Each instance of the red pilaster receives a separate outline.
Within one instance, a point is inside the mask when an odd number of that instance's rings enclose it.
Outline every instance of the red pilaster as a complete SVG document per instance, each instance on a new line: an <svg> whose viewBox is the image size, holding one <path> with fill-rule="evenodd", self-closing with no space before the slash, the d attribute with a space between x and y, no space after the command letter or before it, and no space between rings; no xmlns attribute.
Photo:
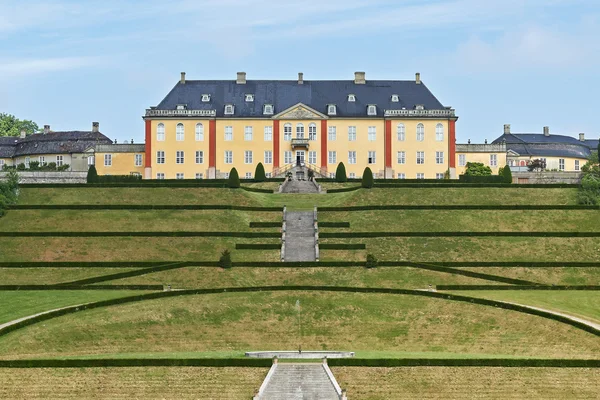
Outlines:
<svg viewBox="0 0 600 400"><path fill-rule="evenodd" d="M385 168L392 168L392 135L391 131L392 127L391 124L391 120L385 120L385 130L384 134L385 138L384 140L385 150Z"/></svg>
<svg viewBox="0 0 600 400"><path fill-rule="evenodd" d="M321 150L320 148L321 154L321 168L327 169L328 155L328 125L327 120L323 119L325 120L321 120Z"/></svg>
<svg viewBox="0 0 600 400"><path fill-rule="evenodd" d="M152 149L151 148L152 137L151 130L151 120L147 119L145 121L145 166L146 168L150 168L152 164L151 161L152 160L151 153Z"/></svg>
<svg viewBox="0 0 600 400"><path fill-rule="evenodd" d="M209 123L209 168L216 167L216 120L210 120Z"/></svg>
<svg viewBox="0 0 600 400"><path fill-rule="evenodd" d="M279 129L280 125L280 121L278 120L273 120L273 169L278 169L280 165L279 161L280 151L280 133Z"/></svg>
<svg viewBox="0 0 600 400"><path fill-rule="evenodd" d="M456 168L456 159L455 161L456 155L456 134L455 127L456 119L449 119L448 129L449 137L448 136L449 150L449 168Z"/></svg>

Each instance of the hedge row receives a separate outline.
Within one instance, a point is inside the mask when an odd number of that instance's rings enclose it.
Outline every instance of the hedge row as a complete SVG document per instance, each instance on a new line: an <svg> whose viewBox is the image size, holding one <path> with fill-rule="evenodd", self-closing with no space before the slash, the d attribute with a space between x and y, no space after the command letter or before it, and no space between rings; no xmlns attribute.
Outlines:
<svg viewBox="0 0 600 400"><path fill-rule="evenodd" d="M600 237L600 231L596 232L552 232L546 231L524 232L520 231L508 232L499 232L495 231L481 232L452 231L444 232L416 232L412 231L404 232L374 232L330 232L320 233L320 238L371 238L394 237L551 237L570 238L574 237L583 238L591 238Z"/></svg>
<svg viewBox="0 0 600 400"><path fill-rule="evenodd" d="M280 234L276 232L227 232L173 231L153 231L105 232L68 232L62 231L60 232L0 232L0 237L221 237L244 238L279 238Z"/></svg>
<svg viewBox="0 0 600 400"><path fill-rule="evenodd" d="M282 291L304 291L350 293L388 294L411 295L463 302L494 307L534 315L564 323L600 337L600 330L583 322L549 312L519 305L492 300L446 293L404 289L378 288L335 287L327 286L262 286L260 287L238 287L211 289L201 289L158 292L100 301L77 306L70 306L26 319L0 329L0 336L29 325L60 316L90 309L154 299L192 295L228 293L244 293L269 291L273 292Z"/></svg>
<svg viewBox="0 0 600 400"><path fill-rule="evenodd" d="M281 244L252 244L240 243L236 243L235 248L237 250L277 250L281 249Z"/></svg>
<svg viewBox="0 0 600 400"><path fill-rule="evenodd" d="M506 182L504 175L489 175L485 176L469 175L459 175L459 182L464 183L488 183L509 184L512 182Z"/></svg>
<svg viewBox="0 0 600 400"><path fill-rule="evenodd" d="M154 267L176 262L188 267L207 267L216 266L218 262L216 261L159 261L141 262L137 261L107 262L65 261L59 261L55 262L0 262L0 268L147 268Z"/></svg>
<svg viewBox="0 0 600 400"><path fill-rule="evenodd" d="M326 193L333 194L331 193L336 193L349 192L356 191L362 188L360 187L362 186L357 186L355 187L350 187L335 189L326 189Z"/></svg>
<svg viewBox="0 0 600 400"><path fill-rule="evenodd" d="M319 222L318 225L321 228L350 228L350 222Z"/></svg>
<svg viewBox="0 0 600 400"><path fill-rule="evenodd" d="M148 268L105 275L94 277L68 282L57 284L57 287L79 285L86 285L131 277L144 275L152 273L164 271L181 268L185 266L186 263L174 262Z"/></svg>
<svg viewBox="0 0 600 400"><path fill-rule="evenodd" d="M549 210L600 210L600 206L594 205L504 205L403 205L379 205L357 206L346 206L324 207L319 207L318 212L341 212L364 211L380 211L413 210L431 210L435 211L450 210L505 210L512 211Z"/></svg>
<svg viewBox="0 0 600 400"><path fill-rule="evenodd" d="M46 204L42 205L15 205L8 207L12 210L223 210L246 211L271 212L282 212L282 207L257 207L229 205L199 205L195 204L179 205L151 205L141 204L123 205L119 204L97 205L74 204L72 205L51 205Z"/></svg>
<svg viewBox="0 0 600 400"><path fill-rule="evenodd" d="M559 188L577 189L579 185L575 184L518 184L496 183L462 183L455 181L447 181L451 183L441 183L441 180L436 183L409 183L381 184L375 183L374 188L540 188L544 189Z"/></svg>
<svg viewBox="0 0 600 400"><path fill-rule="evenodd" d="M208 358L186 359L159 358L125 359L117 358L119 359L48 359L26 360L0 360L0 368L80 368L103 367L149 367L153 366L158 367L254 367L267 368L272 365L272 359L246 358Z"/></svg>
<svg viewBox="0 0 600 400"><path fill-rule="evenodd" d="M494 359L417 359L372 359L348 358L346 359L328 359L328 365L331 367L415 367L419 366L444 367L531 367L574 368L600 368L600 360L592 359Z"/></svg>
<svg viewBox="0 0 600 400"><path fill-rule="evenodd" d="M97 285L93 286L71 285L59 285L61 286L53 285L0 285L0 291L27 291L50 290L145 290L152 291L163 290L163 285Z"/></svg>
<svg viewBox="0 0 600 400"><path fill-rule="evenodd" d="M258 188L249 187L241 186L241 190L242 189L249 192L262 193L273 194L274 192L273 190Z"/></svg>
<svg viewBox="0 0 600 400"><path fill-rule="evenodd" d="M408 263L410 267L445 273L470 277L484 280L500 282L515 285L537 285L533 282L524 280L489 274L472 271L456 269L427 263ZM377 266L383 267L386 263L381 261Z"/></svg>
<svg viewBox="0 0 600 400"><path fill-rule="evenodd" d="M366 244L355 244L333 243L322 243L324 244L319 244L320 251L321 250L362 250L366 249ZM322 235L324 234L319 234Z"/></svg>
<svg viewBox="0 0 600 400"><path fill-rule="evenodd" d="M282 226L282 222L250 222L249 225L250 228L281 228Z"/></svg>
<svg viewBox="0 0 600 400"><path fill-rule="evenodd" d="M522 285L518 286L502 285L437 285L435 289L442 290L514 290L558 290L581 291L593 291L600 290L600 286L596 285L571 285L573 286L565 285Z"/></svg>
<svg viewBox="0 0 600 400"><path fill-rule="evenodd" d="M127 183L79 183L57 184L44 184L40 183L22 184L21 187L26 188L155 188L159 187L180 188L227 188L227 184L200 181L198 182L190 182L188 183L180 181L176 183L161 182L151 183L142 183L144 181Z"/></svg>

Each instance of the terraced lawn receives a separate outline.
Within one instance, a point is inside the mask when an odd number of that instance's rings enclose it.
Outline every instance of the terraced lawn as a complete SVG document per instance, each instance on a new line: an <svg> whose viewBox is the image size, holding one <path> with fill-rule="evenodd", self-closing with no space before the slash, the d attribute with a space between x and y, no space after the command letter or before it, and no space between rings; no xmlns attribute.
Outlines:
<svg viewBox="0 0 600 400"><path fill-rule="evenodd" d="M512 267L461 267L455 269L502 276L516 279L532 281L541 284L568 285L600 285L600 268L596 267L564 267L554 268L538 267L534 268Z"/></svg>
<svg viewBox="0 0 600 400"><path fill-rule="evenodd" d="M139 269L140 268L0 268L1 285L48 285L74 281L99 276L131 271Z"/></svg>
<svg viewBox="0 0 600 400"><path fill-rule="evenodd" d="M187 296L147 301L85 311L45 321L8 334L0 342L0 353L3 358L36 358L79 356L96 354L231 351L294 349L301 343L303 348L393 352L400 358L404 353L425 352L453 353L462 358L471 354L501 355L511 357L596 358L600 355L600 342L596 336L561 323L535 316L478 305L404 295L298 292L261 292ZM299 338L297 300L300 300L302 339Z"/></svg>

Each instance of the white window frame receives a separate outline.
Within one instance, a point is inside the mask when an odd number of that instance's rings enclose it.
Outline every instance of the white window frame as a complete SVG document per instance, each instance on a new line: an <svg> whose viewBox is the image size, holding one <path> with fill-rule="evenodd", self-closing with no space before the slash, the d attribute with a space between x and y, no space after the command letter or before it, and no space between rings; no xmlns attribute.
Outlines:
<svg viewBox="0 0 600 400"><path fill-rule="evenodd" d="M89 156L88 157L88 166L96 164L95 163L95 156L93 155ZM46 165L45 156L39 156L39 165L41 166ZM91 158L91 162L90 164L90 160ZM3 159L2 161L4 161Z"/></svg>
<svg viewBox="0 0 600 400"><path fill-rule="evenodd" d="M336 164L337 162L337 155L336 151L328 151L328 164Z"/></svg>
<svg viewBox="0 0 600 400"><path fill-rule="evenodd" d="M397 140L400 141L405 141L406 135L406 128L404 124L401 123L397 125Z"/></svg>
<svg viewBox="0 0 600 400"><path fill-rule="evenodd" d="M337 113L337 109L336 105L330 104L327 109L328 111L327 110L328 115L336 115Z"/></svg>
<svg viewBox="0 0 600 400"><path fill-rule="evenodd" d="M350 172L348 176L348 178L353 179L357 178L356 177L356 174L354 172Z"/></svg>
<svg viewBox="0 0 600 400"><path fill-rule="evenodd" d="M440 142L444 140L444 128L442 124L440 123L439 122L436 126L436 141L440 141Z"/></svg>
<svg viewBox="0 0 600 400"><path fill-rule="evenodd" d="M392 94L391 98L391 102L399 102L399 96L396 94Z"/></svg>
<svg viewBox="0 0 600 400"><path fill-rule="evenodd" d="M580 161L578 160L574 160L574 170L576 171L580 171Z"/></svg>
<svg viewBox="0 0 600 400"><path fill-rule="evenodd" d="M367 108L367 115L370 116L376 116L377 114L377 109L376 105L368 105Z"/></svg>
<svg viewBox="0 0 600 400"><path fill-rule="evenodd" d="M265 150L264 153L264 164L272 164L273 160L273 154L271 150Z"/></svg>
<svg viewBox="0 0 600 400"><path fill-rule="evenodd" d="M244 131L244 140L247 141L252 141L253 139L253 127L251 126L245 126Z"/></svg>
<svg viewBox="0 0 600 400"><path fill-rule="evenodd" d="M265 125L267 126L264 126L264 141L269 142L273 140L273 126L269 125Z"/></svg>
<svg viewBox="0 0 600 400"><path fill-rule="evenodd" d="M284 125L284 141L291 141L292 137L292 125L291 123L287 123L285 124Z"/></svg>
<svg viewBox="0 0 600 400"><path fill-rule="evenodd" d="M177 150L176 153L176 164L184 164L185 160L185 152L182 150Z"/></svg>
<svg viewBox="0 0 600 400"><path fill-rule="evenodd" d="M490 154L490 166L492 167L496 167L498 165L498 161L497 154Z"/></svg>
<svg viewBox="0 0 600 400"><path fill-rule="evenodd" d="M273 115L274 113L274 108L272 104L265 104L263 107L263 115Z"/></svg>
<svg viewBox="0 0 600 400"><path fill-rule="evenodd" d="M436 173L436 179L441 180L445 179L444 178L444 175L446 174L442 173Z"/></svg>
<svg viewBox="0 0 600 400"><path fill-rule="evenodd" d="M156 163L159 164L165 164L165 152L161 150L160 150L156 152Z"/></svg>
<svg viewBox="0 0 600 400"><path fill-rule="evenodd" d="M176 141L184 141L185 139L185 128L183 124L184 123L178 123L176 126Z"/></svg>
<svg viewBox="0 0 600 400"><path fill-rule="evenodd" d="M565 171L565 160L564 158L560 158L559 161L559 171Z"/></svg>
<svg viewBox="0 0 600 400"><path fill-rule="evenodd" d="M157 126L157 141L165 141L165 126L163 123L159 123Z"/></svg>
<svg viewBox="0 0 600 400"><path fill-rule="evenodd" d="M368 151L368 164L376 164L376 151Z"/></svg>
<svg viewBox="0 0 600 400"><path fill-rule="evenodd" d="M233 141L233 126L225 126L224 129L224 141Z"/></svg>
<svg viewBox="0 0 600 400"><path fill-rule="evenodd" d="M176 173L176 179L181 180L185 179L184 173Z"/></svg>
<svg viewBox="0 0 600 400"><path fill-rule="evenodd" d="M436 151L436 164L440 165L443 164L444 164L444 152L442 151Z"/></svg>
<svg viewBox="0 0 600 400"><path fill-rule="evenodd" d="M301 123L297 123L296 126L296 138L301 139L305 138L304 137L304 125Z"/></svg>
<svg viewBox="0 0 600 400"><path fill-rule="evenodd" d="M312 141L318 140L317 139L317 127L315 123L310 123L308 127L308 139Z"/></svg>
<svg viewBox="0 0 600 400"><path fill-rule="evenodd" d="M30 167L30 160L31 160L29 156L26 156L25 159L25 167L28 168Z"/></svg>
<svg viewBox="0 0 600 400"><path fill-rule="evenodd" d="M347 98L348 102L355 102L356 100L356 96L353 94L348 94Z"/></svg>
<svg viewBox="0 0 600 400"><path fill-rule="evenodd" d="M376 141L376 127L374 126L369 126L368 129L368 141Z"/></svg>
<svg viewBox="0 0 600 400"><path fill-rule="evenodd" d="M163 173L158 172L156 175L156 179L159 180L164 180L165 178L165 174Z"/></svg>
<svg viewBox="0 0 600 400"><path fill-rule="evenodd" d="M416 179L425 179L425 174L423 173L417 173L416 175Z"/></svg>
<svg viewBox="0 0 600 400"><path fill-rule="evenodd" d="M356 151L350 150L352 151L348 151L348 164L356 164L357 162L357 156Z"/></svg>
<svg viewBox="0 0 600 400"><path fill-rule="evenodd" d="M104 157L104 166L107 167L111 167L112 165L112 154L105 154ZM61 157L62 159L62 156L57 156L57 166L59 165L58 161L58 157ZM61 164L62 166L62 163Z"/></svg>
<svg viewBox="0 0 600 400"><path fill-rule="evenodd" d="M425 133L425 131L424 124L420 123L418 125L417 123L416 134L416 140L420 142L424 141Z"/></svg>
<svg viewBox="0 0 600 400"><path fill-rule="evenodd" d="M224 153L224 164L232 164L233 162L233 151L229 150L225 150Z"/></svg>
<svg viewBox="0 0 600 400"><path fill-rule="evenodd" d="M195 175L195 179L204 179L203 173L196 173Z"/></svg>
<svg viewBox="0 0 600 400"><path fill-rule="evenodd" d="M405 173L398 173L397 175L397 179L406 179L406 177Z"/></svg>
<svg viewBox="0 0 600 400"><path fill-rule="evenodd" d="M204 162L204 155L202 150L197 150L195 153L195 160L196 164L203 164Z"/></svg>
<svg viewBox="0 0 600 400"><path fill-rule="evenodd" d="M210 94L202 94L201 101L204 102L210 102L210 96L211 98Z"/></svg>
<svg viewBox="0 0 600 400"><path fill-rule="evenodd" d="M252 164L253 162L253 152L250 150L245 150L244 153L244 163L247 164Z"/></svg>
<svg viewBox="0 0 600 400"><path fill-rule="evenodd" d="M423 151L417 151L416 154L416 164L419 165L423 165L425 162L425 152Z"/></svg>
<svg viewBox="0 0 600 400"><path fill-rule="evenodd" d="M316 164L317 162L317 152L315 151L309 151L308 154L308 163L311 164Z"/></svg>
<svg viewBox="0 0 600 400"><path fill-rule="evenodd" d="M293 155L292 151L284 151L284 164L291 164L293 161Z"/></svg>
<svg viewBox="0 0 600 400"><path fill-rule="evenodd" d="M355 126L348 126L348 141L356 141L356 135L357 137L356 131L357 133L357 127Z"/></svg>
<svg viewBox="0 0 600 400"><path fill-rule="evenodd" d="M201 123L197 123L195 127L195 140L198 141L204 141L204 125Z"/></svg>
<svg viewBox="0 0 600 400"><path fill-rule="evenodd" d="M245 175L245 179L252 179L252 172L246 172Z"/></svg>
<svg viewBox="0 0 600 400"><path fill-rule="evenodd" d="M337 134L337 130L336 126L328 126L328 141L335 141L336 139Z"/></svg>
<svg viewBox="0 0 600 400"><path fill-rule="evenodd" d="M397 154L397 163L400 164L406 164L406 152L404 151L398 151Z"/></svg>
<svg viewBox="0 0 600 400"><path fill-rule="evenodd" d="M245 94L245 102L253 102L254 100L254 94Z"/></svg>
<svg viewBox="0 0 600 400"><path fill-rule="evenodd" d="M134 155L135 159L134 164L136 167L141 167L143 164L143 159L142 154L136 154Z"/></svg>
<svg viewBox="0 0 600 400"><path fill-rule="evenodd" d="M466 160L466 155L464 154L459 154L458 165L459 167L463 167L466 166L467 161Z"/></svg>
<svg viewBox="0 0 600 400"><path fill-rule="evenodd" d="M226 104L224 108L224 115L233 115L235 110L235 109L234 105L230 104Z"/></svg>

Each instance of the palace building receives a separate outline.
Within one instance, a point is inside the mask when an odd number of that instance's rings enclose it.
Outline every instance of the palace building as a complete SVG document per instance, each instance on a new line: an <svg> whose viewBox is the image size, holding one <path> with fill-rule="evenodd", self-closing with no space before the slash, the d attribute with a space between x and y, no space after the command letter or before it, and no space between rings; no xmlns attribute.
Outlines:
<svg viewBox="0 0 600 400"><path fill-rule="evenodd" d="M376 178L442 178L446 172L455 178L455 125L457 118L453 109L445 106L434 96L417 74L412 81L367 80L364 72L356 72L353 80L304 80L302 72L296 80L247 80L245 72L239 72L235 80L186 80L185 73L181 73L181 79L158 105L145 111L145 179L162 179L225 178L234 166L242 178L252 178L257 164L263 163L268 176L278 177L299 163L325 177L333 176L339 162L344 162L349 177L360 177L366 167L370 167Z"/></svg>

